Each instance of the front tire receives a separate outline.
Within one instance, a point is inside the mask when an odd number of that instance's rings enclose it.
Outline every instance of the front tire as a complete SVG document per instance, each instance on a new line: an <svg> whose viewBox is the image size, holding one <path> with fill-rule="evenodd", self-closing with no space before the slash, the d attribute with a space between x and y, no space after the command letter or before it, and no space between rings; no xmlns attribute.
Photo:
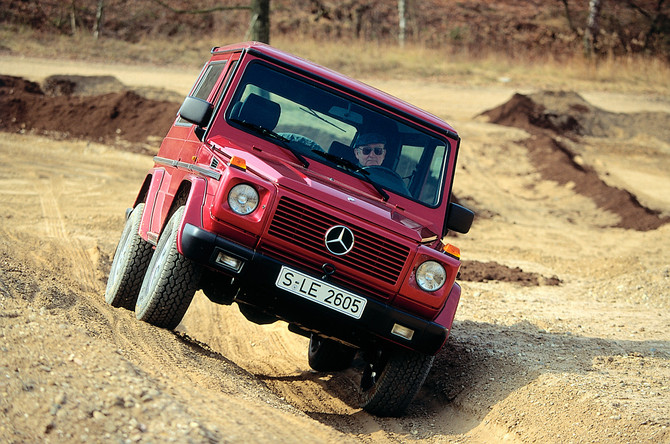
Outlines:
<svg viewBox="0 0 670 444"><path fill-rule="evenodd" d="M323 372L332 372L345 370L350 367L356 354L357 350L329 339L313 334L311 334L308 352L308 361L311 368L316 371Z"/></svg>
<svg viewBox="0 0 670 444"><path fill-rule="evenodd" d="M377 416L399 416L403 414L422 386L429 372L435 357L414 351L397 349L381 351L366 363L361 380L361 407L368 412Z"/></svg>
<svg viewBox="0 0 670 444"><path fill-rule="evenodd" d="M171 217L162 233L144 279L138 296L135 310L137 318L158 327L169 329L174 329L183 318L194 296L201 273L201 268L189 259L180 254L177 248L177 237L180 223L184 213L185 207L181 206Z"/></svg>
<svg viewBox="0 0 670 444"><path fill-rule="evenodd" d="M108 279L105 294L105 301L115 307L122 307L130 310L134 309L139 291L153 252L152 245L144 240L139 234L139 229L145 204L141 203L134 208L127 219L115 252Z"/></svg>

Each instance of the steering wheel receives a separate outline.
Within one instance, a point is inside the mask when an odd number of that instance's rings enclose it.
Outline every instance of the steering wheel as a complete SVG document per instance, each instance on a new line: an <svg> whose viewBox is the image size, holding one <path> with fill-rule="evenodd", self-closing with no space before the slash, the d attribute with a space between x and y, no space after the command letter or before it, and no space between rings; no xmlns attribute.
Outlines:
<svg viewBox="0 0 670 444"><path fill-rule="evenodd" d="M363 167L363 170L366 171L373 177L385 176L392 180L402 181L401 177L398 173L391 169L383 166L374 165L370 166Z"/></svg>
<svg viewBox="0 0 670 444"><path fill-rule="evenodd" d="M409 196L410 193L402 177L395 171L383 166L368 166L363 168L363 171L368 173L370 178L381 186L389 189L397 193Z"/></svg>

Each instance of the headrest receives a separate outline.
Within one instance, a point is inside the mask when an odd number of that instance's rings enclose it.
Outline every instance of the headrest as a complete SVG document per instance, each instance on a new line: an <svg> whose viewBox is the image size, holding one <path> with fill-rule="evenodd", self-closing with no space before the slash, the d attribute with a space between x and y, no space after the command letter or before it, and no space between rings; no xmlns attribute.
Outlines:
<svg viewBox="0 0 670 444"><path fill-rule="evenodd" d="M270 100L264 98L256 94L250 94L243 103L239 113L239 120L257 125L270 130L274 130L278 122L281 112L281 108L279 104Z"/></svg>

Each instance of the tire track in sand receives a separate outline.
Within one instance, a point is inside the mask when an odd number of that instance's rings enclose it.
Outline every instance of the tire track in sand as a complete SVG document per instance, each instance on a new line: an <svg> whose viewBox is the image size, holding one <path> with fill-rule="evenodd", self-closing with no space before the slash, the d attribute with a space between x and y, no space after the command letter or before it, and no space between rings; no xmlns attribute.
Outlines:
<svg viewBox="0 0 670 444"><path fill-rule="evenodd" d="M62 260L66 270L70 272L73 279L79 283L82 291L95 291L99 285L96 275L96 266L90 254L76 237L71 236L68 232L58 199L59 194L54 190L61 185L53 178L47 178L39 177L32 181L36 193L39 198L40 204L42 224L46 237L57 241L60 252L58 259ZM49 260L48 256L44 258L45 262Z"/></svg>

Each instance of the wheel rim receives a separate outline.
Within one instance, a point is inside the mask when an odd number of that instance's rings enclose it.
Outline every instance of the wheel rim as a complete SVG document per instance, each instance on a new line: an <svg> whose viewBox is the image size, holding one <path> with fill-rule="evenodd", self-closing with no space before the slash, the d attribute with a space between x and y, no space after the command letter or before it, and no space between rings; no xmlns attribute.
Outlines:
<svg viewBox="0 0 670 444"><path fill-rule="evenodd" d="M126 228L123 233L123 236L120 242L114 259L112 265L110 272L110 276L113 276L113 281L117 282L122 272L120 264L126 263L124 262L128 254L128 246L130 242L130 225L132 225L130 221L128 221Z"/></svg>
<svg viewBox="0 0 670 444"><path fill-rule="evenodd" d="M107 285L106 297L110 297L113 289L114 291L119 283L124 271L122 264L126 264L126 259L128 255L128 250L131 239L132 223L130 218L126 223L113 260L111 267Z"/></svg>
<svg viewBox="0 0 670 444"><path fill-rule="evenodd" d="M309 350L311 354L313 354L317 353L322 344L322 341L320 337L316 335L312 335L310 338Z"/></svg>
<svg viewBox="0 0 670 444"><path fill-rule="evenodd" d="M137 307L144 307L148 302L150 293L152 292L156 281L158 280L163 268L167 255L168 255L170 242L172 235L164 244L160 244L150 265L150 268L146 277L146 281L143 285L138 296Z"/></svg>
<svg viewBox="0 0 670 444"><path fill-rule="evenodd" d="M377 381L377 373L373 364L367 364L363 370L363 374L361 380L361 388L364 392L369 390L374 387Z"/></svg>
<svg viewBox="0 0 670 444"><path fill-rule="evenodd" d="M385 366L384 356L380 354L373 359L367 362L363 370L360 386L362 391L365 392L370 390L374 388L378 381Z"/></svg>
<svg viewBox="0 0 670 444"><path fill-rule="evenodd" d="M165 262L165 257L167 256L167 252L168 248L164 247L160 251L154 266L149 277L148 286L149 288L153 288L155 282L158 278L163 267L163 263Z"/></svg>

